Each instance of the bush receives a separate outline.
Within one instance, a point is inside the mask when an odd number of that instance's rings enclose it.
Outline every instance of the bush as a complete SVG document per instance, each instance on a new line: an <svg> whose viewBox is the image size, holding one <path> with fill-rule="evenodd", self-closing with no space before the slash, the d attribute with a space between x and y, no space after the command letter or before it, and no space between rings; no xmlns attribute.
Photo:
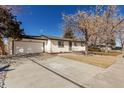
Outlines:
<svg viewBox="0 0 124 93"><path fill-rule="evenodd" d="M122 47L116 47L114 48L112 49L114 50L122 50Z"/></svg>
<svg viewBox="0 0 124 93"><path fill-rule="evenodd" d="M89 48L88 51L90 51L101 52L101 49L100 48L96 48L92 47L93 48Z"/></svg>

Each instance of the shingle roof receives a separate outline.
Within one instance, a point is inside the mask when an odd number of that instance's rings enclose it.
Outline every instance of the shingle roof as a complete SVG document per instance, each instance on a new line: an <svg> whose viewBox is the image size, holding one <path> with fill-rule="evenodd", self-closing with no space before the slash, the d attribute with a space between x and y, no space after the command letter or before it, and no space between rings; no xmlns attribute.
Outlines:
<svg viewBox="0 0 124 93"><path fill-rule="evenodd" d="M66 38L54 36L48 36L44 35L36 36L27 35L23 35L22 38L35 39L39 39L40 40L44 39L45 40L49 39L54 40L58 40L71 41L80 41L82 40L77 40Z"/></svg>
<svg viewBox="0 0 124 93"><path fill-rule="evenodd" d="M22 38L35 39L42 40L43 39L47 40L49 38L41 36L36 36L26 35L22 35Z"/></svg>

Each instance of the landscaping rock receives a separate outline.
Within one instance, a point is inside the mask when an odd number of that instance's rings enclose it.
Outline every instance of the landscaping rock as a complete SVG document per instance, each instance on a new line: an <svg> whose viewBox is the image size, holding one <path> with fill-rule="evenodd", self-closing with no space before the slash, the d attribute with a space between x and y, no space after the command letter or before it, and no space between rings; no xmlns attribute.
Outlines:
<svg viewBox="0 0 124 93"><path fill-rule="evenodd" d="M3 88L4 86L4 82L6 75L6 71L10 65L9 64L9 60L7 59L0 59L0 88Z"/></svg>
<svg viewBox="0 0 124 93"><path fill-rule="evenodd" d="M4 82L6 74L6 72L4 71L0 71L0 88L3 88L4 86Z"/></svg>

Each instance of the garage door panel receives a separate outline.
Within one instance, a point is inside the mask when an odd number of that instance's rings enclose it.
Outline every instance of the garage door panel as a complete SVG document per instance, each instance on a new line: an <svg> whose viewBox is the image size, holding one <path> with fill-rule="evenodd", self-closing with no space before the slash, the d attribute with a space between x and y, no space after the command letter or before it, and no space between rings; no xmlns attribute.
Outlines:
<svg viewBox="0 0 124 93"><path fill-rule="evenodd" d="M43 52L43 43L41 42L27 42L19 41L15 41L14 44L14 54L25 53L38 53Z"/></svg>

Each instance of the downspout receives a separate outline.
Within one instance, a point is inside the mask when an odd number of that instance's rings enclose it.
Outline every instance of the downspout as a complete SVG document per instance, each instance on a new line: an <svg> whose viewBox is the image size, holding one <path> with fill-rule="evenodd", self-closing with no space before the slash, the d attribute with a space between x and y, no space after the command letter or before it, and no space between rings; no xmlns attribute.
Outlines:
<svg viewBox="0 0 124 93"><path fill-rule="evenodd" d="M12 55L14 55L14 38L12 41Z"/></svg>

